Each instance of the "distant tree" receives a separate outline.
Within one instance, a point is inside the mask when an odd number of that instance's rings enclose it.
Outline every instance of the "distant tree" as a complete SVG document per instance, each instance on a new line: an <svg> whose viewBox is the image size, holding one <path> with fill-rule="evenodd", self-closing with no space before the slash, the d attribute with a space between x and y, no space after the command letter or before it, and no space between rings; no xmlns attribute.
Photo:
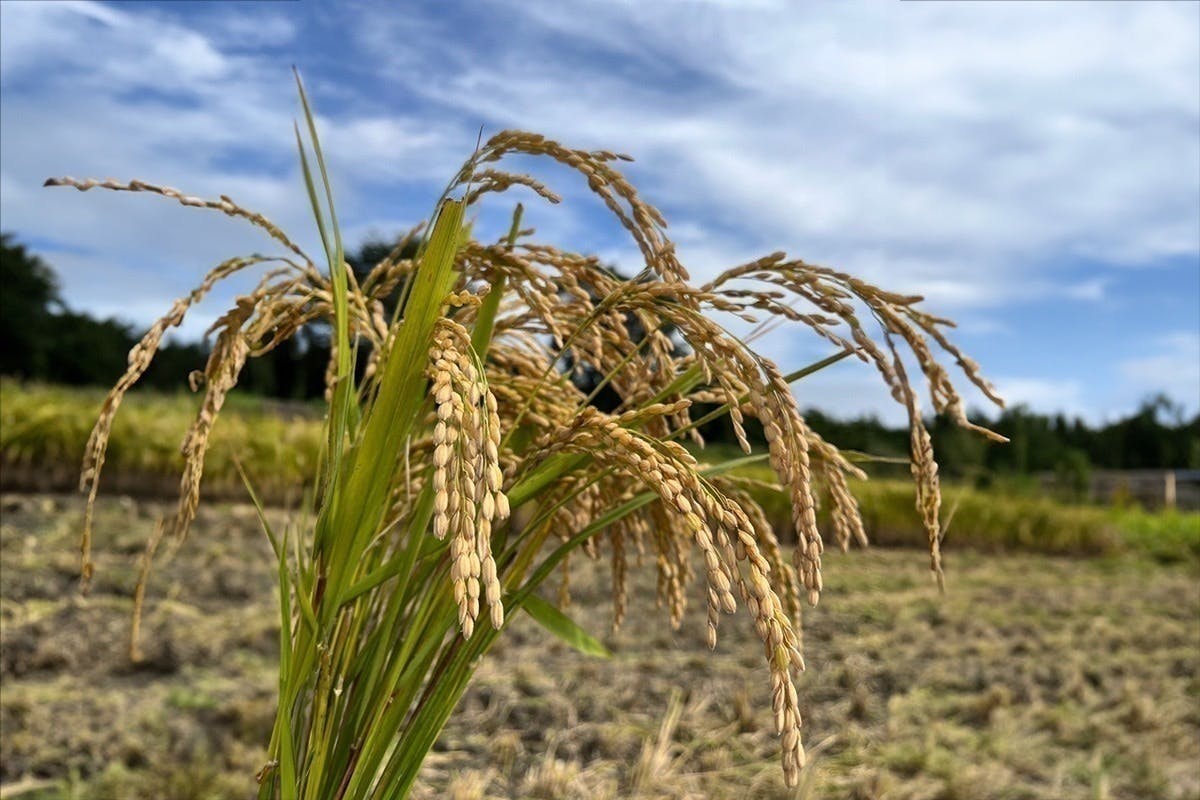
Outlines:
<svg viewBox="0 0 1200 800"><path fill-rule="evenodd" d="M605 376L591 364L578 364L574 352L567 352L563 357L563 369L569 373L576 387L587 395L595 394L592 404L601 410L611 411L617 408L623 400L614 389L611 383L601 386ZM636 314L624 314L624 323L631 342L636 346L640 346L650 334ZM733 430L726 416L722 416L713 426L702 428L700 434L718 441L733 441ZM664 325L657 331L669 339L674 352L687 352L688 344L678 336L676 325ZM601 268L610 276L620 281L636 280L623 273L616 265L608 265ZM594 302L599 300L601 289L582 280L579 287L588 292ZM751 433L757 423L751 420L746 429ZM560 292L560 296L565 300L569 299L565 292ZM637 280L649 280L648 276Z"/></svg>
<svg viewBox="0 0 1200 800"><path fill-rule="evenodd" d="M125 369L127 354L134 341L133 333L128 326L114 319L96 320L85 314L64 310L53 317L54 335L49 344L49 364L39 377L52 382L73 385L95 385L113 382Z"/></svg>
<svg viewBox="0 0 1200 800"><path fill-rule="evenodd" d="M346 254L346 260L360 282L364 280L372 269L390 255L400 243L401 237L391 240L374 237L364 242L356 251ZM397 256L401 260L412 259L417 256L420 240L414 237L407 240ZM399 287L384 302L386 313L390 314L394 309L394 305L398 301Z"/></svg>
<svg viewBox="0 0 1200 800"><path fill-rule="evenodd" d="M909 434L907 429L889 428L876 417L872 416L840 420L816 409L808 409L805 415L806 421L816 432L829 441L838 441L843 449L856 451L889 458L902 458L907 456L909 444Z"/></svg>
<svg viewBox="0 0 1200 800"><path fill-rule="evenodd" d="M202 341L176 341L172 340L163 345L141 380L143 386L169 391L179 390L185 384L188 374L195 370L202 370L207 362L208 348Z"/></svg>
<svg viewBox="0 0 1200 800"><path fill-rule="evenodd" d="M11 233L2 233L0 237L0 373L30 378L42 375L47 368L51 343L54 337L54 311L62 306L57 280L51 268L16 241Z"/></svg>
<svg viewBox="0 0 1200 800"><path fill-rule="evenodd" d="M1086 454L1082 451L1074 448L1070 448L1065 451L1056 465L1055 470L1056 483L1060 490L1067 499L1078 502L1086 499L1090 483L1091 465Z"/></svg>
<svg viewBox="0 0 1200 800"><path fill-rule="evenodd" d="M955 478L974 479L983 471L990 441L963 428L946 415L938 415L930 427L930 433L941 467L942 474Z"/></svg>

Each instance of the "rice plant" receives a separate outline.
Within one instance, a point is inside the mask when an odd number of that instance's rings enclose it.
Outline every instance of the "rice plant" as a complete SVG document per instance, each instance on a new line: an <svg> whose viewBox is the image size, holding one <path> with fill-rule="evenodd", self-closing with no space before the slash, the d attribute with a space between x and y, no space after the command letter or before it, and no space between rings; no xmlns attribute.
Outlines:
<svg viewBox="0 0 1200 800"><path fill-rule="evenodd" d="M712 647L723 617L742 605L761 640L786 783L797 784L804 762L795 675L801 668L801 604L819 601L824 537L817 525L816 481L830 498L829 534L841 548L866 537L847 479L864 477L859 467L805 424L792 393L792 382L846 356L871 364L910 419L912 473L934 576L941 580L938 473L908 369L915 364L929 384L933 408L969 427L962 400L932 348L948 353L971 383L998 403L993 389L944 333L950 323L921 309L920 298L884 291L844 273L774 253L697 285L676 255L663 218L616 169L625 155L568 148L536 134L503 130L478 147L451 181L411 260L394 251L359 282L345 263L330 179L302 86L304 119L295 136L324 258L314 259L269 220L223 196L211 201L140 181L50 179L47 185L152 193L185 205L214 210L261 228L283 249L279 255L235 257L217 266L145 334L103 407L84 456L82 487L94 502L113 419L125 394L142 375L166 333L218 282L247 268L266 267L262 280L212 325L213 348L204 372L192 378L204 401L182 445L184 464L174 535L182 539L195 515L208 444L223 404L247 360L278 346L306 323L325 319L332 330L323 452L310 510L282 531L263 522L277 558L280 595L279 703L266 764L257 776L260 798L397 798L408 794L429 751L485 654L518 610L585 652L604 654L604 647L538 593L576 552L611 561L614 626L626 615L626 572L651 560L670 624L681 624L694 582ZM616 278L598 259L533 242L517 204L508 235L493 243L474 240L466 214L504 191L520 187L553 204L560 198L542 182L496 165L513 155L548 158L577 172L635 242L645 264L634 280ZM788 374L753 349L753 339L777 324L796 324L830 343L830 357ZM796 540L791 559L735 467L764 460L790 499ZM702 446L698 425L726 414L747 456L722 463L702 462L682 442ZM714 321L714 311L740 317L755 327L741 339ZM81 544L84 583L92 574L90 510ZM762 425L766 452L753 455L745 418ZM615 409L601 412L592 401L603 388L618 397ZM585 370L600 378L586 393L572 377Z"/></svg>

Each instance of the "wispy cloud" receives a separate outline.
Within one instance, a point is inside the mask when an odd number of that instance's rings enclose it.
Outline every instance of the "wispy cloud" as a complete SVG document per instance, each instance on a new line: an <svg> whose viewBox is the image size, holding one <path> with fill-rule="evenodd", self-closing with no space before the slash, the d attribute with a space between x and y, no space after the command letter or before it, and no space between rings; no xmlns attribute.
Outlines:
<svg viewBox="0 0 1200 800"><path fill-rule="evenodd" d="M295 36L295 26L285 20L223 16L219 24L193 28L160 13L87 3L5 3L2 9L4 115L0 120L3 161L0 188L5 227L32 238L86 243L90 256L55 256L71 304L148 323L210 265L243 251L270 251L271 242L260 233L213 215L173 206L157 198L120 196L102 198L40 188L43 178L63 174L132 177L158 181L204 196L229 195L246 206L264 212L316 251L308 207L297 172L291 126L297 111L288 60L261 57L244 48L255 43L251 22L284 39ZM440 136L445 127L402 115L383 117L350 113L320 118L333 160L340 203L352 223L373 205L366 197L371 184L443 180L452 137ZM410 201L391 204L397 219L416 220L426 213L430 201L415 193ZM212 308L229 301L236 284L212 298ZM184 329L193 335L202 330L199 316ZM132 305L126 295L133 284L141 295Z"/></svg>
<svg viewBox="0 0 1200 800"><path fill-rule="evenodd" d="M507 4L504 10L547 33L526 40L596 46L610 55L605 61L566 59L546 70L536 47L511 50L447 73L431 68L421 83L429 96L506 124L530 124L570 140L615 142L648 162L660 198L709 225L737 216L755 220L749 244L782 239L811 254L893 279L956 282L965 300L986 292L998 302L1031 270L1045 271L1045 251L1125 263L1195 252L1200 229L1194 176L1200 168L1200 100L1194 76L1200 69L1195 38L1197 8L1190 6L1080 8L1065 5L1024 12L1010 4L781 6L753 12L695 4L594 4ZM1153 42L1153 56L1143 59L1135 41Z"/></svg>
<svg viewBox="0 0 1200 800"><path fill-rule="evenodd" d="M1100 277L1065 286L1063 292L1064 296L1071 299L1086 301L1099 301L1104 299L1111 280L1105 277Z"/></svg>
<svg viewBox="0 0 1200 800"><path fill-rule="evenodd" d="M996 386L1011 407L1021 405L1036 409L1052 409L1072 414L1086 414L1089 410L1089 406L1085 399L1085 389L1079 381L1067 379L1060 380L1022 376L999 376L996 381Z"/></svg>
<svg viewBox="0 0 1200 800"><path fill-rule="evenodd" d="M1200 331L1180 331L1149 341L1145 355L1123 360L1117 365L1120 376L1131 385L1141 388L1144 395L1153 392L1161 392L1193 409L1200 405Z"/></svg>
<svg viewBox="0 0 1200 800"><path fill-rule="evenodd" d="M1147 287L1171 285L1163 277L1200 266L1200 6L1190 4L843 3L813 6L782 2L534 3L488 0L466 6L404 7L372 3L338 15L316 4L189 6L72 3L0 3L0 197L6 230L65 247L53 256L73 304L145 322L212 262L271 243L227 221L146 198L88 196L40 189L42 178L64 173L157 179L198 194L226 194L265 213L317 251L295 164L290 66L299 63L317 100L343 222L351 233L393 231L420 220L483 126L535 128L575 146L617 148L637 155L631 176L670 217L681 255L699 277L779 248L925 297L937 309L968 320L960 334L993 372L1012 376L1010 395L1042 407L1107 413L1106 382L1123 381L1122 397L1148 391L1165 373L1126 355L1131 341L1167 359L1161 336L1196 323L1192 308L1122 320L1120 338L1095 316L1094 346L1113 350L1117 373L1065 351L1057 363L1046 357L1048 315L1090 323L1077 308L1116 309L1120 277L1136 267ZM531 165L574 201L567 209L531 208L529 218L541 233L634 268L635 250L577 177ZM888 409L852 371L840 370L803 389L819 402L848 411ZM796 356L794 342L781 333L763 343L776 356ZM340 44L333 54L324 45L334 27ZM485 215L482 232L499 224Z"/></svg>

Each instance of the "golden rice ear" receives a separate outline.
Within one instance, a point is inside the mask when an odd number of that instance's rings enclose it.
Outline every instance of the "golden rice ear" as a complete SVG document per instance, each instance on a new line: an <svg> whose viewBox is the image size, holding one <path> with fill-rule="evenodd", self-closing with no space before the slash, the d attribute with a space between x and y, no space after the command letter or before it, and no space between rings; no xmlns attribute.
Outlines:
<svg viewBox="0 0 1200 800"><path fill-rule="evenodd" d="M437 416L433 440L434 533L440 540L450 535L451 578L463 636L470 639L479 613L481 592L488 606L494 629L503 627L502 592L491 548L492 527L508 517L508 503L502 489L503 475L499 460L500 430L497 401L488 389L487 379L473 351L469 331L445 317L435 324L428 373Z"/></svg>
<svg viewBox="0 0 1200 800"><path fill-rule="evenodd" d="M174 532L179 541L185 538L198 508L205 457L213 428L229 392L236 384L250 351L242 327L255 311L258 299L251 296L240 300L238 305L216 323L220 331L209 358L205 373L205 395L196 418L185 437L181 450L184 457L184 468L180 484L180 498L176 516Z"/></svg>
<svg viewBox="0 0 1200 800"><path fill-rule="evenodd" d="M578 547L594 559L610 548L614 628L626 617L630 552L654 556L659 598L673 626L681 625L692 580L703 577L707 642L715 647L722 615L744 605L763 645L785 778L795 786L804 763L795 675L802 668L800 608L820 598L824 541L817 522L817 481L829 496L833 541L844 548L866 536L848 478L866 476L807 425L790 382L851 354L872 365L909 417L912 473L934 573L941 580L938 467L905 358L928 380L933 408L994 439L967 419L961 397L938 357L949 354L968 381L997 403L997 394L943 331L951 323L920 310L918 298L887 292L840 272L772 253L693 288L666 232L666 222L615 167L618 153L570 149L532 133L502 131L477 150L451 183L465 199L444 199L427 242L412 260L403 242L361 281L347 269L315 123L301 88L316 173L297 129L303 170L330 269L328 277L274 224L228 199L206 200L143 182L52 179L46 184L155 194L185 205L212 209L258 226L295 255L218 320L212 355L192 389L205 388L199 412L187 435L176 531L182 537L195 516L208 443L217 417L243 366L316 320L334 324L327 383L330 406L314 536L292 552L272 536L279 563L285 699L266 775L295 795L363 794L379 774L398 774L394 794L404 794L462 688L439 680L452 673L467 675L515 609L561 566L564 605L569 598L568 556ZM521 186L554 203L559 197L535 178L489 166L509 154L545 156L578 172L638 245L645 269L625 280L598 260L521 239L519 210L507 238L489 246L470 240L463 207L486 195ZM757 446L791 500L795 541L792 563L743 478L724 474L745 460L704 467L679 442L723 415L747 454ZM144 372L166 333L218 281L266 258L254 257L220 264L143 337L101 411L85 455L82 484L90 492L82 546L84 579L89 578L92 510L112 421L123 396ZM836 347L837 354L788 376L750 347L754 337L785 323L806 329ZM315 770L314 785L304 785L306 764L324 764L331 725L363 722L352 762ZM330 662L372 675L371 694L337 695ZM758 326L741 339L713 320L719 311ZM346 714L293 729L291 712ZM375 658L386 651L402 668L385 672L407 680L389 685ZM364 374L352 369L360 343L372 350ZM603 391L617 399L609 412L593 406ZM859 319L864 310L880 324L874 336ZM525 520L510 525L510 510L526 504ZM751 441L752 421L762 426L764 442ZM400 292L393 320L383 308ZM699 403L716 409L692 420ZM486 604L491 626L476 625Z"/></svg>
<svg viewBox="0 0 1200 800"><path fill-rule="evenodd" d="M136 664L142 661L141 641L140 634L146 588L148 583L150 571L154 557L166 527L164 519L160 517L156 523L154 531L148 540L139 565L139 574L135 587L131 620L129 656L131 662Z"/></svg>
<svg viewBox="0 0 1200 800"><path fill-rule="evenodd" d="M91 546L95 505L113 422L120 405L128 391L138 382L150 365L169 329L180 325L189 309L203 299L217 283L249 267L280 260L276 258L253 256L232 258L223 262L209 272L198 286L185 297L175 301L168 313L155 322L129 353L127 369L107 395L85 447L80 479L80 489L88 493L81 536L82 577L85 590L92 575ZM199 382L194 373L187 377L193 391L197 390Z"/></svg>
<svg viewBox="0 0 1200 800"><path fill-rule="evenodd" d="M665 236L666 221L658 210L641 199L638 193L621 172L612 166L612 161L632 159L606 151L589 151L570 149L541 135L507 129L493 136L462 169L456 185L469 185L476 175L477 166L497 161L510 153L546 156L582 174L593 192L597 194L632 237L642 253L647 267L667 281L685 283L690 277L676 256L673 243ZM502 191L512 185L526 185L542 194L554 195L539 184L513 179L509 173L499 173L509 177L505 180L485 179L490 191ZM484 176L496 173L484 170Z"/></svg>
<svg viewBox="0 0 1200 800"><path fill-rule="evenodd" d="M107 190L155 194L175 201L184 206L216 210L230 217L243 219L262 230L308 264L313 264L312 259L300 248L277 226L263 215L240 206L227 196L222 195L217 201L188 195L173 187L160 186L137 180L122 182L114 180L81 179L65 176L56 178L48 178L42 186L48 187L69 186L82 192L95 188L102 188Z"/></svg>

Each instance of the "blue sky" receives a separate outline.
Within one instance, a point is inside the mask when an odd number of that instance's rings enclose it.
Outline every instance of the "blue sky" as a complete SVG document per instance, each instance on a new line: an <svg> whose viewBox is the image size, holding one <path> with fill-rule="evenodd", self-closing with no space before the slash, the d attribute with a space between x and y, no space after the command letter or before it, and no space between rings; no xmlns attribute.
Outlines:
<svg viewBox="0 0 1200 800"><path fill-rule="evenodd" d="M632 153L631 178L666 215L684 261L698 278L777 249L927 297L930 307L961 322L957 337L1012 402L1104 420L1130 411L1148 394L1163 390L1194 412L1200 409L1200 3L771 2L527 2L484 0L468 3L46 3L0 2L0 226L31 244L58 269L70 305L147 325L211 265L234 254L271 249L265 238L226 219L142 197L41 189L48 175L142 178L206 196L225 194L268 215L306 244L314 241L290 131L297 109L289 68L299 65L315 101L348 241L391 234L426 216L442 186L475 144L478 129L531 128L576 147L599 147ZM534 206L529 215L544 240L594 252L636 271L636 249L573 175L533 165L568 200L558 208ZM865 365L845 364L799 386L800 402L841 415L898 413ZM782 330L762 343L787 368L822 354L821 346L798 331ZM184 333L197 335L231 298L234 287L199 309ZM501 229L513 198L485 209L479 221L484 234Z"/></svg>

